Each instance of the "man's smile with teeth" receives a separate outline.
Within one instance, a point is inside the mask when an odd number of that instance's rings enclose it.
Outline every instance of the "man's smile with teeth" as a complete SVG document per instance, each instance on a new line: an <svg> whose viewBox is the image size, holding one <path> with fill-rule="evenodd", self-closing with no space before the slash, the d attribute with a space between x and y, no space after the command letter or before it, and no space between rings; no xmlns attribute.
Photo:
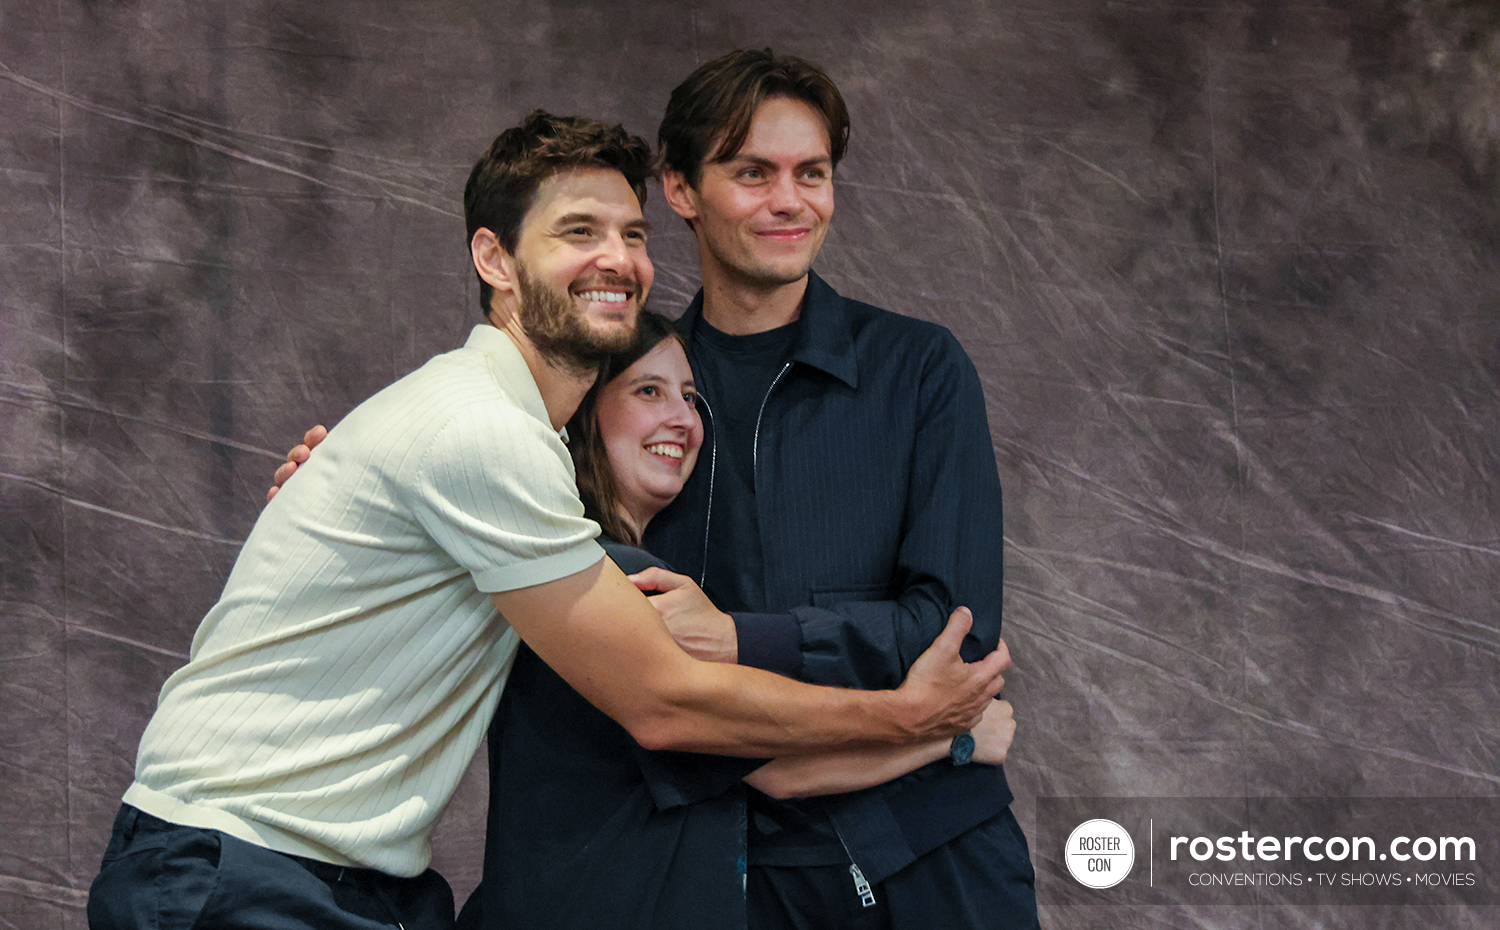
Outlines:
<svg viewBox="0 0 1500 930"><path fill-rule="evenodd" d="M657 443L645 446L646 451L656 454L676 459L682 459L684 454L683 449L680 445L669 443Z"/></svg>
<svg viewBox="0 0 1500 930"><path fill-rule="evenodd" d="M626 302L629 298L628 294L621 292L597 290L589 290L578 293L582 299L590 301L613 302Z"/></svg>

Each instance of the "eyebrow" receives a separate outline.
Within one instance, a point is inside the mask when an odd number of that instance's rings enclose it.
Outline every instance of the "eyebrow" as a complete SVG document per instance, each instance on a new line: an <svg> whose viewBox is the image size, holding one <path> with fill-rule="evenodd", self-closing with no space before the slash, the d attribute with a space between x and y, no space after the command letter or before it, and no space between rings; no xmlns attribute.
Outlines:
<svg viewBox="0 0 1500 930"><path fill-rule="evenodd" d="M554 222L554 229L578 224L597 225L601 222L601 218L594 214L583 212L576 212L563 215ZM637 220L633 220L625 224L626 228L649 232L652 226L646 219L642 218Z"/></svg>
<svg viewBox="0 0 1500 930"><path fill-rule="evenodd" d="M658 374L645 374L635 378L630 382L631 386L637 386L646 383L657 382L665 385L670 383L670 379ZM696 390L696 385L693 379L689 378L681 384L686 387Z"/></svg>
<svg viewBox="0 0 1500 930"><path fill-rule="evenodd" d="M772 168L778 164L770 159L752 154L740 153L722 161L726 164L733 164L737 163ZM798 168L832 164L831 156L821 155L798 162L794 167Z"/></svg>

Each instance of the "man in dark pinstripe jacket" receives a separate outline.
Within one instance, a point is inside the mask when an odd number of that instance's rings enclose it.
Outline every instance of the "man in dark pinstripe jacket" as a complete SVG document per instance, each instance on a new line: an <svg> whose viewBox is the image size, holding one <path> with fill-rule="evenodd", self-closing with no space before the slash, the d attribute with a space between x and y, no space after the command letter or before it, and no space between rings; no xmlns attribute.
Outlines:
<svg viewBox="0 0 1500 930"><path fill-rule="evenodd" d="M738 51L700 67L674 91L658 136L666 198L696 233L704 287L678 323L689 344L707 436L698 467L680 497L651 523L647 546L686 575L645 574L636 583L666 592L653 599L677 638L699 657L755 665L811 682L865 688L892 688L960 603L976 618L963 653L971 662L994 648L999 637L1002 590L1001 494L980 384L972 362L946 329L841 297L810 270L833 213L833 173L848 140L848 113L835 85L812 64L766 51ZM866 792L794 804L750 792L747 882L751 927L1035 927L1034 875L1024 837L1009 810L1011 795L1002 768L968 765L961 736L950 759Z"/></svg>

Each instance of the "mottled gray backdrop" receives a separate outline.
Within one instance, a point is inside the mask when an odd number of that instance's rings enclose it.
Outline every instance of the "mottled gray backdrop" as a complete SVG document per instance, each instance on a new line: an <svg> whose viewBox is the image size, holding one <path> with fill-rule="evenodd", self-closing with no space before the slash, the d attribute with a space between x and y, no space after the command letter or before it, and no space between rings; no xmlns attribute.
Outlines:
<svg viewBox="0 0 1500 930"><path fill-rule="evenodd" d="M1017 661L1008 691L1022 722L1009 769L1028 825L1038 796L1500 795L1500 500L1500 13L1494 0L889 0L637 3L596 0L244 0L0 0L0 928L82 928L84 896L158 688L184 654L259 510L269 472L306 425L337 420L364 396L461 339L477 316L458 203L466 170L494 134L533 107L608 116L651 138L670 88L695 65L739 45L767 45L820 62L844 88L854 116L853 144L838 176L839 211L818 269L844 293L951 327L979 364L1008 505L1006 635ZM1476 908L1320 910L1268 902L1254 907L1044 908L1047 927L1480 927L1497 918ZM697 287L691 240L654 193L655 306L675 315ZM439 835L438 863L462 893L476 880L484 791L471 776Z"/></svg>

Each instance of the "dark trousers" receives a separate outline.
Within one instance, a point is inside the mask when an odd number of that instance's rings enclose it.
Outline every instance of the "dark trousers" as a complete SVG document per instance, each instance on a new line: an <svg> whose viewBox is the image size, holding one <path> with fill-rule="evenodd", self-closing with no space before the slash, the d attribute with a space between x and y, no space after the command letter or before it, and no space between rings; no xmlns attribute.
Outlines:
<svg viewBox="0 0 1500 930"><path fill-rule="evenodd" d="M807 868L750 867L748 881L749 930L860 930L880 928L914 930L1035 930L1039 926L1035 892L1035 875L1024 834L1008 808L995 817L921 857L907 867L872 886L875 906L862 907L847 865Z"/></svg>
<svg viewBox="0 0 1500 930"><path fill-rule="evenodd" d="M452 892L444 879L431 869L414 878L401 878L370 869L347 868L273 851L216 831L170 824L125 804L119 813L98 875L91 886L87 910L90 930L389 930L453 930L454 910Z"/></svg>

